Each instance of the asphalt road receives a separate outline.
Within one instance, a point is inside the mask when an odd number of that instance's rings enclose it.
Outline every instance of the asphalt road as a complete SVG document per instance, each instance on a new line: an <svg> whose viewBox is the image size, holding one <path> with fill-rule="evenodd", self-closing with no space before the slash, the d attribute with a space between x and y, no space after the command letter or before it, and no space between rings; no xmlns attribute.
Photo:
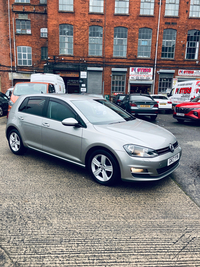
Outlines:
<svg viewBox="0 0 200 267"><path fill-rule="evenodd" d="M169 115L159 115L156 123L167 128L177 136L179 142L183 148L183 154L180 167L173 174L160 181L147 183L122 183L114 187L106 187L95 183L84 169L37 152L29 151L23 156L15 156L9 149L5 135L5 128L6 118L0 118L0 266L6 267L49 266L135 266L143 267L164 266L200 266L200 209L198 205L198 186L199 176L197 167L199 163L199 126L191 125L180 125Z"/></svg>

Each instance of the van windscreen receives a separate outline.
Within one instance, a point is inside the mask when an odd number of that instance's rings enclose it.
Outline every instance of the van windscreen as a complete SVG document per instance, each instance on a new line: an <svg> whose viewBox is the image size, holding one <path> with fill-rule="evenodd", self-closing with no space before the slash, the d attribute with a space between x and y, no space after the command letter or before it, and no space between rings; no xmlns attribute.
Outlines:
<svg viewBox="0 0 200 267"><path fill-rule="evenodd" d="M16 84L13 94L17 96L25 95L30 94L34 94L47 93L47 84L33 83L19 83L21 84Z"/></svg>

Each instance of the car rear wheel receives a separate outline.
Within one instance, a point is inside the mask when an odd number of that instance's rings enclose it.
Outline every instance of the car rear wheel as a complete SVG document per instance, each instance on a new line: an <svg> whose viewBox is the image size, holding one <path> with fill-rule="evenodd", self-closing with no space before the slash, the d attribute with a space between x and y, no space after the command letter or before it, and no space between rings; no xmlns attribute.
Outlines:
<svg viewBox="0 0 200 267"><path fill-rule="evenodd" d="M3 115L3 109L0 105L0 117L4 116Z"/></svg>
<svg viewBox="0 0 200 267"><path fill-rule="evenodd" d="M99 183L103 185L111 185L116 184L119 179L120 175L120 171L119 168L118 163L112 154L104 150L95 150L90 156L88 162L88 167L91 174L94 180Z"/></svg>
<svg viewBox="0 0 200 267"><path fill-rule="evenodd" d="M25 148L22 141L21 137L19 133L16 129L14 129L10 131L8 136L9 146L11 150L14 154L19 155L23 154L25 152Z"/></svg>
<svg viewBox="0 0 200 267"><path fill-rule="evenodd" d="M150 116L151 120L156 120L157 116L158 115L154 115Z"/></svg>

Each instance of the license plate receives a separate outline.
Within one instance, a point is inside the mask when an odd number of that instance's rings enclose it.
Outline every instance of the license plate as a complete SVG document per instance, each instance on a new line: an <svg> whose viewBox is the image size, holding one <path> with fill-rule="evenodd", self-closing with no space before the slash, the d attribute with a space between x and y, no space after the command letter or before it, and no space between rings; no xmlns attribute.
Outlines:
<svg viewBox="0 0 200 267"><path fill-rule="evenodd" d="M179 160L180 154L180 153L177 154L173 156L174 157L169 158L167 162L167 166L168 166Z"/></svg>
<svg viewBox="0 0 200 267"><path fill-rule="evenodd" d="M186 115L183 113L176 113L177 116L182 116L182 117Z"/></svg>
<svg viewBox="0 0 200 267"><path fill-rule="evenodd" d="M166 105L166 103L160 103L160 105Z"/></svg>
<svg viewBox="0 0 200 267"><path fill-rule="evenodd" d="M146 108L150 108L150 105L140 105L140 107Z"/></svg>

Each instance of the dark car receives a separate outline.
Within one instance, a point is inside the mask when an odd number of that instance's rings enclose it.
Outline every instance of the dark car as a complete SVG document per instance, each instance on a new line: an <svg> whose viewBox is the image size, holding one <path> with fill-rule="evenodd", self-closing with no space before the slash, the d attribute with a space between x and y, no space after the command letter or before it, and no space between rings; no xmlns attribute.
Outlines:
<svg viewBox="0 0 200 267"><path fill-rule="evenodd" d="M151 116L149 117L153 120L155 120L158 114L158 103L154 100L149 95L137 94L130 94L125 97L121 103L121 107L133 115L138 116Z"/></svg>
<svg viewBox="0 0 200 267"><path fill-rule="evenodd" d="M199 121L200 123L200 95L198 95L198 96L189 102L186 102L176 105L174 110L173 117L179 122L184 122L185 120L194 121Z"/></svg>
<svg viewBox="0 0 200 267"><path fill-rule="evenodd" d="M8 109L8 104L9 100L7 96L1 92L0 93L0 117L4 115L3 114L7 113Z"/></svg>
<svg viewBox="0 0 200 267"><path fill-rule="evenodd" d="M113 103L120 105L120 104L124 98L125 98L126 94L120 94L116 95L113 99Z"/></svg>

